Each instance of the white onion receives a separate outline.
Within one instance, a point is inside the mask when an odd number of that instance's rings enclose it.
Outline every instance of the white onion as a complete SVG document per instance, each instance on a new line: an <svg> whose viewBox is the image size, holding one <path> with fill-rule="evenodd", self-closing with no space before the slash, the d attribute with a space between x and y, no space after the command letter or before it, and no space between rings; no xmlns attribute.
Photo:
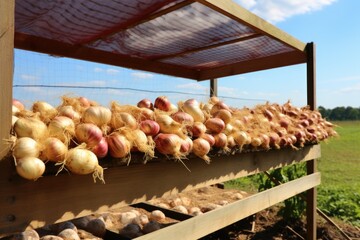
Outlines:
<svg viewBox="0 0 360 240"><path fill-rule="evenodd" d="M12 149L12 153L15 159L18 159L26 157L39 157L41 150L41 148L37 141L31 138L27 137L21 137L16 140Z"/></svg>
<svg viewBox="0 0 360 240"><path fill-rule="evenodd" d="M45 165L43 161L35 157L25 157L23 158L17 159L16 170L19 175L24 178L30 180L36 180L40 177L42 176L45 171Z"/></svg>
<svg viewBox="0 0 360 240"><path fill-rule="evenodd" d="M48 135L48 130L46 124L37 118L30 117L28 118L20 118L16 121L14 125L14 129L16 134L18 138L25 137L29 137L34 139L37 140L45 139Z"/></svg>
<svg viewBox="0 0 360 240"><path fill-rule="evenodd" d="M197 156L203 159L206 163L210 163L210 159L207 155L209 152L211 148L209 142L202 138L198 138L193 141L193 153Z"/></svg>
<svg viewBox="0 0 360 240"><path fill-rule="evenodd" d="M92 123L96 125L101 128L103 128L108 124L110 123L111 119L111 113L110 109L107 108L102 106L90 106L92 107L88 107L84 112L82 116L83 121L86 123Z"/></svg>
<svg viewBox="0 0 360 240"><path fill-rule="evenodd" d="M45 158L45 160L48 160L54 162L63 162L65 158L66 154L68 150L67 146L59 139L54 137L50 137L45 140L44 145L43 154Z"/></svg>
<svg viewBox="0 0 360 240"><path fill-rule="evenodd" d="M65 143L67 145L69 145L71 139L75 134L75 125L74 121L70 118L65 116L58 116L51 120L48 126L49 134L50 137L55 137L59 139Z"/></svg>
<svg viewBox="0 0 360 240"><path fill-rule="evenodd" d="M56 116L58 112L57 111L52 105L46 102L42 101L38 101L34 103L32 107L32 111L36 113L36 112L40 113L40 118L46 123L47 123Z"/></svg>

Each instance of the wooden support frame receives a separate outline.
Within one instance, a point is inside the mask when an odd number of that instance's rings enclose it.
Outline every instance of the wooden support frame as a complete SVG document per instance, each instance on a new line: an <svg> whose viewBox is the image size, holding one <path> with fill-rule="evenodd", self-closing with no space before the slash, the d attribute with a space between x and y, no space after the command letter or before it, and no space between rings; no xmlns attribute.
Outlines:
<svg viewBox="0 0 360 240"><path fill-rule="evenodd" d="M308 104L312 110L316 109L316 58L315 43L309 43L306 47L307 57L307 100ZM316 187L307 190L307 240L317 240L316 228L317 230L316 223L317 192ZM314 174L317 170L317 166L316 159L313 159L307 162L307 174Z"/></svg>
<svg viewBox="0 0 360 240"><path fill-rule="evenodd" d="M210 97L214 96L218 96L218 79L210 79Z"/></svg>
<svg viewBox="0 0 360 240"><path fill-rule="evenodd" d="M10 136L12 113L12 88L13 80L14 58L14 18L15 0L8 0L6 1L0 1L0 90L0 107L1 111L0 118L0 160L7 154L9 147L2 139L8 139Z"/></svg>

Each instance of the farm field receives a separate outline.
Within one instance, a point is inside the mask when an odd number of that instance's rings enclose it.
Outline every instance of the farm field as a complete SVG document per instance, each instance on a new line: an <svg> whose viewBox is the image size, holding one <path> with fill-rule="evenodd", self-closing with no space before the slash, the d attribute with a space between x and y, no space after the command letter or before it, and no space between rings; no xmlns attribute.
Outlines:
<svg viewBox="0 0 360 240"><path fill-rule="evenodd" d="M321 157L318 161L318 169L321 173L321 184L318 188L318 207L340 225L349 223L355 227L355 229L359 229L360 223L360 134L360 121L344 121L342 122L332 122L337 125L336 130L340 136L331 139L326 142L321 142ZM258 176L251 176L246 178L234 180L226 183L225 186L228 188L239 188L246 191L252 192L257 191L258 183Z"/></svg>

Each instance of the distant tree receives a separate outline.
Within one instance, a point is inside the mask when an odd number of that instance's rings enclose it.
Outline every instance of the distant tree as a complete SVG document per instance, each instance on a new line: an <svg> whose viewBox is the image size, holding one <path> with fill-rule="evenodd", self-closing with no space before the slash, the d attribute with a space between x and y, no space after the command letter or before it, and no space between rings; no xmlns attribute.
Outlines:
<svg viewBox="0 0 360 240"><path fill-rule="evenodd" d="M329 117L330 120L345 120L345 107L337 107L333 109L332 110L330 114Z"/></svg>
<svg viewBox="0 0 360 240"><path fill-rule="evenodd" d="M349 107L348 106L345 110L344 114L345 116L344 115L344 120L355 120L359 119L360 113L359 115L359 110L355 108Z"/></svg>
<svg viewBox="0 0 360 240"><path fill-rule="evenodd" d="M319 112L321 113L322 117L328 119L331 112L331 109L327 109L322 106L319 106L318 109Z"/></svg>

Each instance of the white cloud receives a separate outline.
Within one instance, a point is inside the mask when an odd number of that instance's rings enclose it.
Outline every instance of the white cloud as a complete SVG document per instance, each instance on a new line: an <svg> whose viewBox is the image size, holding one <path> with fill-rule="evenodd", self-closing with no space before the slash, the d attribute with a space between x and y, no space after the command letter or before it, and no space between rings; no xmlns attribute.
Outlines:
<svg viewBox="0 0 360 240"><path fill-rule="evenodd" d="M196 91L201 90L199 91L204 91L208 92L210 90L209 87L207 87L195 82L189 82L191 83L181 84L176 86L176 88L181 89L185 89L189 91L195 90Z"/></svg>
<svg viewBox="0 0 360 240"><path fill-rule="evenodd" d="M319 10L326 6L332 4L337 0L301 0L303 1L295 0L236 0L237 3L257 15L272 23L280 22L286 19L296 15L304 14Z"/></svg>
<svg viewBox="0 0 360 240"><path fill-rule="evenodd" d="M111 75L115 75L119 73L120 71L116 69L108 68L110 69L105 69L97 67L95 69L94 67L94 72L98 73L102 72L106 72L104 73Z"/></svg>
<svg viewBox="0 0 360 240"><path fill-rule="evenodd" d="M106 69L106 73L110 75L115 75L119 73L119 70L113 69Z"/></svg>
<svg viewBox="0 0 360 240"><path fill-rule="evenodd" d="M130 74L132 75L132 76L136 78L145 79L153 78L154 75L149 73L141 72L134 72Z"/></svg>
<svg viewBox="0 0 360 240"><path fill-rule="evenodd" d="M36 75L21 74L20 77L22 80L30 81L34 81L39 80L39 77L35 76Z"/></svg>

